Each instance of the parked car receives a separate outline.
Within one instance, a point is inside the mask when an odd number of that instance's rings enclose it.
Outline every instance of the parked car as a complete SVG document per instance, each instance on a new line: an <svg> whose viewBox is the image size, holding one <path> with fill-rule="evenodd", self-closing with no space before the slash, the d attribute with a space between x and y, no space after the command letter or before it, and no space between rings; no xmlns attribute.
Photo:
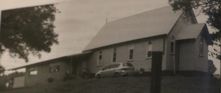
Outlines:
<svg viewBox="0 0 221 93"><path fill-rule="evenodd" d="M130 63L118 63L114 64L108 65L104 67L95 74L95 77L99 78L104 77L113 77L124 76L131 75L135 74L135 70L134 66Z"/></svg>

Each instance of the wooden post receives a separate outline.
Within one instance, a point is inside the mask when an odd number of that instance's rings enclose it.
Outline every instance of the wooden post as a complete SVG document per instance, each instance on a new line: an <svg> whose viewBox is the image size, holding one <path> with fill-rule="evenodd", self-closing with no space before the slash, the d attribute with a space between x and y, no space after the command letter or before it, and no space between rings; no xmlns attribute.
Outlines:
<svg viewBox="0 0 221 93"><path fill-rule="evenodd" d="M154 51L156 52L152 52L152 61L151 76L151 86L150 93L160 93L161 91L161 75L162 69L161 71L162 67L162 52Z"/></svg>
<svg viewBox="0 0 221 93"><path fill-rule="evenodd" d="M220 89L219 87L219 93L221 93L221 45L220 47L220 73L219 77L220 75L219 79L220 83L219 85ZM221 36L220 38L220 45L221 43Z"/></svg>
<svg viewBox="0 0 221 93"><path fill-rule="evenodd" d="M2 38L1 36L2 36L1 30L2 22L2 10L0 10L0 42ZM1 46L1 41L0 44Z"/></svg>

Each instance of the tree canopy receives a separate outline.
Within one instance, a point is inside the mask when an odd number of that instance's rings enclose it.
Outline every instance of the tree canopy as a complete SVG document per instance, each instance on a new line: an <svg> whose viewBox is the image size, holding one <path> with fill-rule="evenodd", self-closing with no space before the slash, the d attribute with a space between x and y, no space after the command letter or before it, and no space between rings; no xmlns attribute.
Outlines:
<svg viewBox="0 0 221 93"><path fill-rule="evenodd" d="M221 35L221 0L169 0L170 5L172 6L175 11L177 10L181 10L185 12L183 13L190 11L190 9L199 9L201 13L203 13L208 16L207 23L209 25L218 31L212 33L211 35L214 41L214 45L217 46L221 47L220 41ZM220 51L216 49L215 48L213 52L210 52L210 55L219 59L221 59L220 55Z"/></svg>
<svg viewBox="0 0 221 93"><path fill-rule="evenodd" d="M4 67L0 65L0 74L3 73L4 73L5 69Z"/></svg>
<svg viewBox="0 0 221 93"><path fill-rule="evenodd" d="M54 27L55 15L55 14L57 10L54 5L46 5L42 6L38 6L25 8L9 10L2 11L1 25L0 34L0 54L4 53L6 50L9 51L10 55L16 57L24 59L27 63L28 59L28 56L31 54L35 56L39 56L40 57L42 51L45 52L50 52L51 50L51 46L58 43L57 36L59 35L54 32L55 25Z"/></svg>

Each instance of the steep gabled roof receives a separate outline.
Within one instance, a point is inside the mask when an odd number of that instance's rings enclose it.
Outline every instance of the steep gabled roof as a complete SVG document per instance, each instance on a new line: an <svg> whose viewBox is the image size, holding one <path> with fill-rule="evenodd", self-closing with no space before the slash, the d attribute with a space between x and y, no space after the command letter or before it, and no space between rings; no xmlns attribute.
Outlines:
<svg viewBox="0 0 221 93"><path fill-rule="evenodd" d="M151 37L161 35L168 34L180 16L181 15L181 11L174 12L170 6L166 6L168 7L164 7L157 9L156 9L138 14L124 18L114 21L108 23L103 26L103 27L98 33L92 40L85 49L85 50L89 50L107 46L120 43L129 41L134 40Z"/></svg>
<svg viewBox="0 0 221 93"><path fill-rule="evenodd" d="M209 45L211 45L213 43L212 40L212 39L208 31L208 29L206 25L207 24L202 23L200 24L192 24L187 26L180 31L176 36L176 40L184 40L191 39L195 39L202 33L203 36L206 40Z"/></svg>
<svg viewBox="0 0 221 93"><path fill-rule="evenodd" d="M180 30L176 37L176 40L181 40L190 39L194 39L198 37L202 31L203 29L206 25L204 24L192 24L185 27L186 28L181 29L181 32Z"/></svg>

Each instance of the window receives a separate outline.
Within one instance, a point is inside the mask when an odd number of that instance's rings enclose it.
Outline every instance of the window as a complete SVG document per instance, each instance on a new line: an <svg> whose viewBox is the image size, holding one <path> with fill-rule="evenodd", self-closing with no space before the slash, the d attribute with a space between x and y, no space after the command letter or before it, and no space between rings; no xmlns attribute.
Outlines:
<svg viewBox="0 0 221 93"><path fill-rule="evenodd" d="M54 67L54 72L59 72L60 70L60 65L58 65Z"/></svg>
<svg viewBox="0 0 221 93"><path fill-rule="evenodd" d="M110 65L109 69L110 67L110 69L119 67L121 65L119 64L112 64L114 65Z"/></svg>
<svg viewBox="0 0 221 93"><path fill-rule="evenodd" d="M97 66L99 66L101 62L102 58L102 51L99 51L97 63Z"/></svg>
<svg viewBox="0 0 221 93"><path fill-rule="evenodd" d="M170 47L170 51L172 55L175 51L175 37L173 35L171 38Z"/></svg>
<svg viewBox="0 0 221 93"><path fill-rule="evenodd" d="M199 47L199 56L201 56L202 57L204 53L204 43L203 38L200 38Z"/></svg>
<svg viewBox="0 0 221 93"><path fill-rule="evenodd" d="M133 49L129 49L129 59L133 59L134 50Z"/></svg>
<svg viewBox="0 0 221 93"><path fill-rule="evenodd" d="M59 72L60 70L60 65L50 65L49 68L49 72L54 73L55 72Z"/></svg>
<svg viewBox="0 0 221 93"><path fill-rule="evenodd" d="M30 68L29 71L29 75L37 75L38 73L38 71L34 68Z"/></svg>
<svg viewBox="0 0 221 93"><path fill-rule="evenodd" d="M147 45L146 57L149 58L153 57L152 56L152 42L150 40Z"/></svg>
<svg viewBox="0 0 221 93"><path fill-rule="evenodd" d="M34 70L36 71L30 71L30 75L37 75L38 73L38 71Z"/></svg>
<svg viewBox="0 0 221 93"><path fill-rule="evenodd" d="M174 53L174 44L173 40L170 44L170 49L171 53Z"/></svg>
<svg viewBox="0 0 221 93"><path fill-rule="evenodd" d="M120 64L111 64L113 65L108 65L102 68L104 69L101 70L113 69L111 68L116 68L120 66Z"/></svg>
<svg viewBox="0 0 221 93"><path fill-rule="evenodd" d="M116 62L117 50L115 47L113 50L113 57L112 61L115 62Z"/></svg>

